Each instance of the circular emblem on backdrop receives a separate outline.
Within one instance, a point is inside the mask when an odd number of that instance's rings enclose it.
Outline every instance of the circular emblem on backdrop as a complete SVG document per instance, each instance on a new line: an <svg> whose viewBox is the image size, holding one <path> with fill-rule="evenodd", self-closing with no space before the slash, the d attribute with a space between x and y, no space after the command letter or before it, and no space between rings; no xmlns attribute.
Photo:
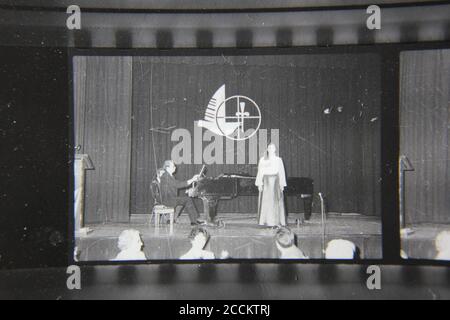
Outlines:
<svg viewBox="0 0 450 320"><path fill-rule="evenodd" d="M256 102L250 98L242 95L235 95L225 99L225 100L221 102L216 111L215 118L217 127L223 135L232 140L246 140L250 138L258 131L261 124L261 114L260 109Z"/></svg>

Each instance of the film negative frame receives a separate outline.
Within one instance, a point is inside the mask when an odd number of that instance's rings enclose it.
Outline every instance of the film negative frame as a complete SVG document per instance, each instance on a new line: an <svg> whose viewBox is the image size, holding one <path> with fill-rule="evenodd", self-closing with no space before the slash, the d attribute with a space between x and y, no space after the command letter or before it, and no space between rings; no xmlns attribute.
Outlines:
<svg viewBox="0 0 450 320"><path fill-rule="evenodd" d="M192 280L197 284L211 284L230 280L223 272L231 272L243 283L243 287L250 288L252 296L258 298L268 296L257 292L260 282L268 279L267 275L274 271L278 272L273 280L284 287L299 274L307 275L319 271L320 278L314 285L335 283L337 286L331 295L337 296L340 292L339 284L343 277L355 284L365 280L367 276L365 272L367 265L379 265L388 272L388 277L392 278L400 274L404 282L409 282L403 292L407 295L407 290L425 283L430 284L430 276L439 273L438 281L444 285L450 278L448 269L432 267L448 267L448 262L444 261L420 259L400 259L400 231L398 201L398 176L399 134L398 130L399 116L398 111L383 108L382 137L383 154L382 221L383 259L354 261L336 260L299 260L259 259L244 260L187 262L180 261L154 260L143 263L127 262L89 262L75 263L72 258L74 236L71 215L67 214L66 230L61 229L61 224L55 222L54 229L59 230L64 240L59 247L57 257L44 256L39 259L30 259L30 265L19 262L0 260L4 269L44 268L33 275L65 281L67 265L78 264L88 275L88 282L95 284L107 282L120 285L129 289L135 287L140 279L155 273L160 278L152 278L147 282L160 284L159 288L168 285L182 284ZM71 57L76 54L95 55L148 55L161 54L165 55L234 54L254 54L259 51L274 54L315 52L328 53L334 52L347 53L375 52L382 57L382 79L394 84L388 88L383 86L383 105L398 105L399 93L399 82L391 80L399 78L399 58L401 52L413 50L448 49L450 45L448 40L439 42L353 45L324 47L310 46L291 48L271 48L183 49L179 48L167 49L139 49L95 48L83 44L84 49L69 48L56 46L51 50L59 50L67 63L53 66L67 68L64 72L69 77L66 89L68 94L67 107L68 123L58 124L67 130L69 142L67 147L68 167L67 181L69 188L66 194L69 212L73 212L73 169L68 154L72 152L73 102ZM19 271L16 275L7 270L2 272L1 277L8 284L8 276L12 275L11 284L19 277L26 275L28 271ZM191 277L187 274L197 269L202 271ZM60 212L49 212L58 220ZM333 275L341 275L339 280L330 280ZM173 278L166 277L169 273L176 274ZM104 279L99 274L107 271ZM78 297L75 292L68 297ZM260 277L251 274L259 274L264 276ZM60 266L65 269L53 269ZM233 290L234 295L239 291ZM190 296L179 295L185 298Z"/></svg>

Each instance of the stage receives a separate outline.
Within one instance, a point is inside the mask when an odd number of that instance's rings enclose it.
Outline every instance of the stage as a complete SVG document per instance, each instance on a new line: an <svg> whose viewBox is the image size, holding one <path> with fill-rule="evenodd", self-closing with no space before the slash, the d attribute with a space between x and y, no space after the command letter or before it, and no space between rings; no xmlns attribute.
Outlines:
<svg viewBox="0 0 450 320"><path fill-rule="evenodd" d="M186 215L182 215L174 226L173 234L170 235L168 224L156 228L149 224L149 215L134 215L129 224L104 224L88 225L93 231L84 237L77 238L76 242L79 252L79 261L103 261L112 259L118 254L117 241L119 235L123 230L132 228L140 231L144 245L144 252L149 260L168 259L177 259L190 248L190 243L187 237L191 229ZM267 259L278 258L278 251L274 242L274 230L257 226L255 214L229 214L219 214L218 218L224 222L224 228L207 228L211 236L207 248L219 256L222 250L227 250L231 258L238 259ZM325 225L326 234L325 243L333 239L346 239L354 242L359 249L359 256L363 259L375 259L382 258L381 222L379 218L353 214L335 214L329 213ZM322 227L320 214L314 213L309 221L302 221L302 215L290 215L288 220L289 226L296 234L298 246L308 257L318 259L322 258Z"/></svg>

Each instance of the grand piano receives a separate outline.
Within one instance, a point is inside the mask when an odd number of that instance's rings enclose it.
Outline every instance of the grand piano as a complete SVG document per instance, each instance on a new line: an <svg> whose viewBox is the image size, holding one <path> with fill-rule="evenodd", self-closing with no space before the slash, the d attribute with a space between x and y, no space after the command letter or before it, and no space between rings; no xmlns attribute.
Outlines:
<svg viewBox="0 0 450 320"><path fill-rule="evenodd" d="M209 208L208 217L216 217L217 204L219 200L227 200L242 196L258 196L259 192L255 184L255 177L243 174L223 174L216 177L203 177L193 185L189 193L190 196L200 198L208 203ZM291 177L287 179L287 186L284 192L285 196L293 196L303 201L305 221L310 219L312 210L313 192L313 179L302 177Z"/></svg>

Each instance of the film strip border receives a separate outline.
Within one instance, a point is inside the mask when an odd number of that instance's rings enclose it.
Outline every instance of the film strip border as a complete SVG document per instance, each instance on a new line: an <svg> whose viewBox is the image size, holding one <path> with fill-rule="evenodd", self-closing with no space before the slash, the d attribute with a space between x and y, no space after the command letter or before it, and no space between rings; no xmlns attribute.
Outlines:
<svg viewBox="0 0 450 320"><path fill-rule="evenodd" d="M129 1L119 8L115 2L101 1L102 5L92 5L89 1L79 0L71 3L64 1L49 4L42 1L17 1L13 6L7 1L0 1L0 44L6 46L31 46L97 48L237 48L319 46L386 43L400 43L450 40L450 3L439 1L378 1L379 25L375 28L368 28L369 20L375 12L368 0L356 1L358 6L352 7L350 2L344 6L334 5L329 1L322 0L317 2L305 1L284 1L269 5L266 0L251 6L237 5L235 1L220 3L216 1L202 5L203 1L195 4L191 1L182 4L178 1L169 1L165 4L160 1L151 1L146 5L140 0ZM79 14L74 28L70 27L71 19L74 14Z"/></svg>
<svg viewBox="0 0 450 320"><path fill-rule="evenodd" d="M376 4L386 6L401 6L413 4L421 4L444 3L446 1L424 0L379 0L375 2L372 0L348 0L344 1L326 0L281 0L277 1L267 0L246 0L248 1L234 0L225 1L209 0L129 0L120 2L112 0L98 1L81 0L77 2L88 10L105 10L112 11L116 10L125 11L158 11L201 12L250 11L259 11L270 10L272 11L313 10L335 8L361 7ZM75 3L70 0L49 1L47 0L17 0L13 2L6 0L0 0L0 5L18 8L21 7L45 10L63 9Z"/></svg>
<svg viewBox="0 0 450 320"><path fill-rule="evenodd" d="M311 299L448 299L450 295L450 269L443 267L377 266L380 277L377 281L373 269L366 265L268 264L264 265L246 264L210 265L178 265L164 264L160 265L87 266L77 269L55 268L0 271L0 298L43 299L162 299L166 300L175 299L203 300L218 299L246 300Z"/></svg>

